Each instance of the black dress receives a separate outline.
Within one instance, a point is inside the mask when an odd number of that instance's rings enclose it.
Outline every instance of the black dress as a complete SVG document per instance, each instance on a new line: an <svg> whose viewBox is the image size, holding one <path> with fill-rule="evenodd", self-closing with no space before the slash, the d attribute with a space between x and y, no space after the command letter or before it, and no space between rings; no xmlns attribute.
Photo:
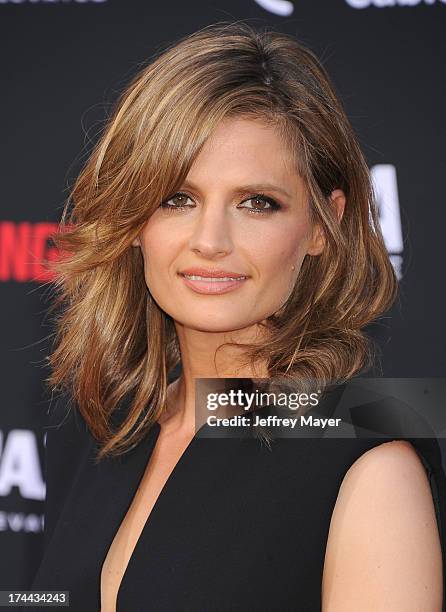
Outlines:
<svg viewBox="0 0 446 612"><path fill-rule="evenodd" d="M281 611L320 612L323 566L330 521L342 480L350 466L367 450L396 437L319 438L303 435L298 438L275 438L270 449L255 436L245 434L239 437L218 439L194 436L160 494L133 552L118 592L117 607L118 612L262 612ZM103 561L135 494L160 430L157 423L140 444L126 455L94 464L95 443L78 413L72 409L64 419L67 410L62 399L50 419L61 426L47 429L47 494L45 528L45 550L40 567L30 588L34 590L64 590L70 592L70 610L84 612L100 611L100 578ZM445 569L446 480L437 439L411 439L427 471L441 533L443 564Z"/></svg>

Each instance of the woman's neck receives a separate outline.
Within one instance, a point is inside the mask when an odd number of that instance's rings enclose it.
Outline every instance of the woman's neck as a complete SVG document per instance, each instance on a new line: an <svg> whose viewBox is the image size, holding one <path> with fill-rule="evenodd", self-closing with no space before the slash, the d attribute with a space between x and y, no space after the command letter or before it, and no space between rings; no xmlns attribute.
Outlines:
<svg viewBox="0 0 446 612"><path fill-rule="evenodd" d="M218 377L215 373L201 376L192 374L187 370L183 368L182 374L167 387L167 409L158 421L166 432L191 433L197 431L204 421L203 419L204 411L196 409L205 405L205 399L208 393L216 393L226 391L226 378L268 378L268 371L265 366L253 369L245 367L237 370L229 369L224 373L220 372Z"/></svg>

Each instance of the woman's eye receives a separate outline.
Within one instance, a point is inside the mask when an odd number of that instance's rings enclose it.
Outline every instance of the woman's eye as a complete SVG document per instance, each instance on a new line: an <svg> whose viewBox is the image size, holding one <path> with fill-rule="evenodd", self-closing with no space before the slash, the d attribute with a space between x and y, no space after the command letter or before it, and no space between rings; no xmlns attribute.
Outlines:
<svg viewBox="0 0 446 612"><path fill-rule="evenodd" d="M191 207L190 205L186 205L186 202L191 199L188 195L184 193L178 192L168 199L162 202L161 207L168 210L180 210L186 207Z"/></svg>
<svg viewBox="0 0 446 612"><path fill-rule="evenodd" d="M242 208L246 208L250 213L259 214L268 214L276 211L280 209L280 205L273 199L269 197L262 195L251 196L251 197L242 203L250 202L253 204L249 207L242 206Z"/></svg>
<svg viewBox="0 0 446 612"><path fill-rule="evenodd" d="M262 194L258 194L243 201L239 208L246 209L250 214L263 215L272 213L280 209L281 207L275 200ZM168 211L181 211L187 208L193 208L194 204L186 204L190 200L192 203L192 199L186 193L179 192L161 203L160 207ZM245 206L245 204L250 202L252 206Z"/></svg>

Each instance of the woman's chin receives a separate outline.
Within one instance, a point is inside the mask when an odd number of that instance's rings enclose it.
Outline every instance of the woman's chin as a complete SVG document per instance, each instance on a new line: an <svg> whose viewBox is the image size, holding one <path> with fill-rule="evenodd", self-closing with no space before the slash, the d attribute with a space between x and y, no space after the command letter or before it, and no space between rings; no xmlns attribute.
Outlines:
<svg viewBox="0 0 446 612"><path fill-rule="evenodd" d="M215 311L207 316L205 313L201 312L199 317L192 317L185 319L184 314L180 319L176 319L173 317L183 328L194 330L206 333L228 333L240 331L250 328L254 323L251 321L240 320L240 318L224 316L219 318Z"/></svg>

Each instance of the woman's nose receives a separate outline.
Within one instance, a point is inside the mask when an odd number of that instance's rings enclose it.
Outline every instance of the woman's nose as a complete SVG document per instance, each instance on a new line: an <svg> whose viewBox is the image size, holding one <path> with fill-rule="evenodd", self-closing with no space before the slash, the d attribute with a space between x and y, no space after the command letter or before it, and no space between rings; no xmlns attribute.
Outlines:
<svg viewBox="0 0 446 612"><path fill-rule="evenodd" d="M230 228L230 221L227 217L227 212L223 205L214 205L208 204L202 208L196 219L190 240L190 249L206 257L213 257L224 254L230 253L233 247Z"/></svg>

